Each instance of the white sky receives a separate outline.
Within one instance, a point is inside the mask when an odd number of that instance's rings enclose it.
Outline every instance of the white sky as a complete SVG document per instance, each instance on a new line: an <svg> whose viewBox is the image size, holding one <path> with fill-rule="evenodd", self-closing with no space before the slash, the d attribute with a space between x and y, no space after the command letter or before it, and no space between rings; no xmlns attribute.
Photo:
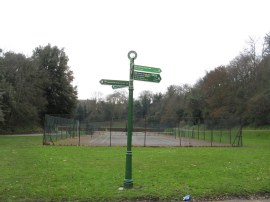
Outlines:
<svg viewBox="0 0 270 202"><path fill-rule="evenodd" d="M9 50L31 56L34 49L39 46L45 46L49 43L64 49L69 58L69 65L74 73L75 78L74 85L78 86L78 99L92 98L98 92L102 92L104 96L113 93L112 87L99 84L100 79L128 80L129 74L129 60L126 56L130 50L135 50L138 55L135 64L162 68L160 84L138 81L133 84L135 88L134 95L138 96L141 91L148 90L155 92L165 92L169 85L193 84L205 75L205 72L211 70L220 65L226 65L244 49L250 36L262 41L266 33L270 32L270 0L133 0L22 0L0 0L0 46L5 52Z"/></svg>

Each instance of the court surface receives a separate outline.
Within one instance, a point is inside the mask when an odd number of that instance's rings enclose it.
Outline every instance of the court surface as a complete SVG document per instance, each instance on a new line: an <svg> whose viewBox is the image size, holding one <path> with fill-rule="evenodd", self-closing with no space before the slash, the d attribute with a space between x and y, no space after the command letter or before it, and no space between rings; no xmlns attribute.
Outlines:
<svg viewBox="0 0 270 202"><path fill-rule="evenodd" d="M207 141L190 138L171 135L153 132L146 132L148 133L140 132L133 132L132 137L132 145L135 146L170 147L177 147L181 146L185 147L194 146L231 146L226 144L216 143L212 143ZM102 131L100 132L96 131L93 135L85 135L78 137L58 141L56 144L65 145L72 145L93 146L127 146L127 137L126 132L106 132Z"/></svg>

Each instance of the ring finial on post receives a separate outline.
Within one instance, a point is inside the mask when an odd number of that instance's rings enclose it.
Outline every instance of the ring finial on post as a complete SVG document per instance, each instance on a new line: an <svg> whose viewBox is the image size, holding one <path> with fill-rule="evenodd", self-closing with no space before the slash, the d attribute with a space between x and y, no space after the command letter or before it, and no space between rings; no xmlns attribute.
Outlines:
<svg viewBox="0 0 270 202"><path fill-rule="evenodd" d="M134 50L130 51L129 50L128 57L130 60L132 59L135 60L137 58L137 54L136 51L132 51Z"/></svg>

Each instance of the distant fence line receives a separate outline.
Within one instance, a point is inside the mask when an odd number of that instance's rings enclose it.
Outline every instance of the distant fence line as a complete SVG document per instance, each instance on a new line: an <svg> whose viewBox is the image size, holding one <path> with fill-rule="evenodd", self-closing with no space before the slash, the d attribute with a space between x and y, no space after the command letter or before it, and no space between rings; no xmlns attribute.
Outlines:
<svg viewBox="0 0 270 202"><path fill-rule="evenodd" d="M204 120L203 122L196 120L196 117L189 117L171 124L173 123L160 123L146 119L134 120L133 137L134 146L211 146L242 146L242 128L240 123L237 119L229 120L224 119ZM77 145L100 146L124 146L126 143L127 121L123 120L111 119L110 121L92 122L83 121L79 123L76 119L64 118L48 115L45 116L43 144L58 145Z"/></svg>

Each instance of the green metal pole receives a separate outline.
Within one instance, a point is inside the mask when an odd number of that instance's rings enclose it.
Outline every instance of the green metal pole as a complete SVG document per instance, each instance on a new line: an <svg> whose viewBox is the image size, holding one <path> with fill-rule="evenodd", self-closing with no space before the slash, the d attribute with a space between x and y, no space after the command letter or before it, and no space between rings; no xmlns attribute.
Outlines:
<svg viewBox="0 0 270 202"><path fill-rule="evenodd" d="M124 182L124 188L128 189L133 187L132 172L132 141L133 121L133 94L134 86L133 88L134 69L134 60L136 59L137 55L138 54L134 51L130 51L128 54L128 58L130 59L130 72L129 87L129 91L128 110L128 129L127 134L128 132L127 141L126 161L125 179Z"/></svg>

